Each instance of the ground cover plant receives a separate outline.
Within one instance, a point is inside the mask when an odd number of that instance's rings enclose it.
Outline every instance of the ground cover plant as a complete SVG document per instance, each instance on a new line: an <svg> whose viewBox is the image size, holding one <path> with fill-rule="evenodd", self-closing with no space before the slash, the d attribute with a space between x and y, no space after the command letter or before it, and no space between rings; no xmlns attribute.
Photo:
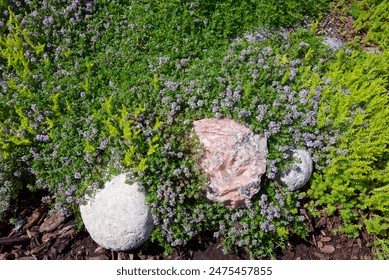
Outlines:
<svg viewBox="0 0 389 280"><path fill-rule="evenodd" d="M355 25L357 31L364 30L367 34L363 41L369 44L378 44L381 48L388 49L389 45L388 39L389 33L389 24L387 20L389 16L389 13L387 9L388 1L382 1L367 0L363 1L352 1L352 7L349 12L356 18Z"/></svg>
<svg viewBox="0 0 389 280"><path fill-rule="evenodd" d="M84 199L84 195L97 189L111 176L120 172L133 172L146 194L156 226L150 241L163 246L168 254L175 246L183 246L201 232L210 231L221 240L225 251L246 250L252 258L270 257L293 236L306 237L306 222L300 212L302 198L309 199L310 213L320 215L322 209L329 214L341 214L344 224L343 231L355 236L362 225L376 235L381 257L386 257L388 242L387 172L388 98L387 94L388 52L384 47L381 55L363 53L359 50L345 48L337 53L330 51L315 34L314 28L296 26L302 20L316 15L308 11L325 11L327 1L286 1L273 3L268 1L57 1L2 1L0 28L0 126L0 214L15 207L22 189L44 190L54 209L66 215L74 214L82 227L77 208ZM268 138L269 150L267 172L259 193L247 209L228 210L222 205L207 201L202 194L206 186L206 178L196 163L201 156L202 146L190 136L192 121L205 117L228 117L248 126L256 133ZM293 193L276 183L277 176L290 162L290 150L296 147L306 148L315 161L315 174L306 193ZM295 33L279 27L286 24L295 24ZM382 43L385 39L376 34L375 39ZM269 10L269 5L277 8L277 12ZM366 23L364 28L375 31Z"/></svg>

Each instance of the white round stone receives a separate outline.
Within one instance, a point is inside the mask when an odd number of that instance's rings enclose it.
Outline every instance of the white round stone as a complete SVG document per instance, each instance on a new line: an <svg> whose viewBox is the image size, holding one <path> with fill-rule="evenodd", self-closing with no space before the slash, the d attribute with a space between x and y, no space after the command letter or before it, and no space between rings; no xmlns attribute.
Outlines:
<svg viewBox="0 0 389 280"><path fill-rule="evenodd" d="M293 154L292 159L294 162L291 167L283 171L280 178L281 182L286 186L287 186L289 190L294 191L299 189L305 185L309 180L312 174L313 168L313 162L311 157L308 151L300 149L295 149L297 150L292 150Z"/></svg>
<svg viewBox="0 0 389 280"><path fill-rule="evenodd" d="M137 248L148 239L152 230L154 225L150 211L147 205L144 193L140 192L136 183L130 185L125 182L126 178L125 174L120 174L105 184L103 188L97 191L94 197L90 199L85 205L80 205L80 211L85 226L94 241L101 246L108 249L112 249L116 251L126 251Z"/></svg>

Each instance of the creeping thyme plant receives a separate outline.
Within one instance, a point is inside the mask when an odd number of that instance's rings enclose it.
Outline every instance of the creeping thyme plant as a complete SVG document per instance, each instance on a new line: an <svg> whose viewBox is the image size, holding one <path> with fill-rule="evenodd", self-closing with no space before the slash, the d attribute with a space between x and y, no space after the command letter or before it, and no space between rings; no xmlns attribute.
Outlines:
<svg viewBox="0 0 389 280"><path fill-rule="evenodd" d="M225 251L247 250L251 258L270 257L293 236L306 237L306 221L300 211L303 197L309 201L309 210L316 215L323 206L328 213L334 214L338 204L344 204L341 212L347 233L358 234L355 209L376 211L363 218L380 240L386 240L385 230L377 229L377 219L388 222L388 211L384 199L387 195L387 140L383 136L387 131L387 64L380 60L389 58L386 51L380 56L346 48L337 54L329 50L306 24L292 32L278 25L301 24L312 11L325 11L327 1L283 1L279 8L285 13L266 11L270 1L104 1L31 0L27 1L2 1L0 23L0 216L12 207L22 189L42 190L48 195L43 198L65 215L73 214L78 217L78 206L89 192L97 189L113 175L122 172L132 172L145 192L156 225L150 240L164 247L167 253L177 246L182 246L203 232L210 231L221 241ZM208 202L204 197L207 179L197 164L203 150L192 131L192 122L205 117L230 118L249 127L256 133L268 139L267 171L262 179L261 188L248 208L229 210L221 204ZM290 161L290 152L296 146L309 151L314 161L315 173L307 193L290 192L275 180ZM295 7L296 13L290 16L291 7ZM369 62L376 65L372 71ZM371 152L365 156L362 149Z"/></svg>

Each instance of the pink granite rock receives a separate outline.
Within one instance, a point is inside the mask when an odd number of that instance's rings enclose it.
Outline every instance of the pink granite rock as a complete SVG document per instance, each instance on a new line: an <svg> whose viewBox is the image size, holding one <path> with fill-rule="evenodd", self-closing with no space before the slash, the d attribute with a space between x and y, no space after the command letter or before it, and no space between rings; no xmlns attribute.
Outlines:
<svg viewBox="0 0 389 280"><path fill-rule="evenodd" d="M205 147L205 153L199 163L202 168L208 175L209 184L207 190L207 198L216 202L223 202L229 209L247 206L251 202L251 198L259 191L261 176L266 172L267 139L254 134L252 131L230 119L212 119L204 119L193 122L194 130L200 141Z"/></svg>

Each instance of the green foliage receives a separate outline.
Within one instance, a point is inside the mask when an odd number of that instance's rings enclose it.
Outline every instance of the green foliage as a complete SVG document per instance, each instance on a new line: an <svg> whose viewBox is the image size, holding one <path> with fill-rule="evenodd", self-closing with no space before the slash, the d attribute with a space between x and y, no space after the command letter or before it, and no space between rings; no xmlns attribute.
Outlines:
<svg viewBox="0 0 389 280"><path fill-rule="evenodd" d="M318 122L320 129L336 129L340 130L339 141L336 146L330 147L328 164L321 174L316 173L311 188L307 193L314 199L310 204L324 206L328 213L332 214L340 207L339 213L342 217L344 222L343 230L351 235L357 235L359 226L358 221L359 215L353 210L358 209L377 211L383 218L388 219L387 204L384 199L388 196L388 138L389 130L388 123L389 119L388 96L387 92L388 84L388 69L389 55L386 51L381 55L357 53L347 57L344 52L340 52L337 61L331 64L327 76L333 80L332 86L327 87L323 93L318 116Z"/></svg>
<svg viewBox="0 0 389 280"><path fill-rule="evenodd" d="M19 21L11 9L7 8L7 16L3 28L7 28L7 32L0 32L0 65L2 70L0 75L2 82L3 91L0 94L0 160L1 166L5 168L0 173L0 185L2 185L2 190L0 190L0 220L11 199L17 198L22 187L34 176L26 172L27 165L21 159L27 152L32 143L34 138L39 132L37 128L30 119L27 114L31 104L27 101L35 99L32 93L33 88L32 73L34 69L29 60L25 55L27 51L38 57L42 57L44 45L42 44L33 42L28 32L22 28Z"/></svg>
<svg viewBox="0 0 389 280"><path fill-rule="evenodd" d="M74 213L80 227L80 218L77 209L85 194L95 190L115 173L130 171L136 175L146 193L157 226L151 237L167 250L173 246L184 246L191 238L205 230L218 230L226 249L234 250L243 246L255 257L273 255L275 247L282 247L291 234L304 235L304 223L298 219L296 195L284 193L279 202L273 196L283 191L267 182L262 194L270 192L268 203L272 203L268 214L272 223L267 225L266 216L258 216L253 223L250 217L259 211L259 196L253 202L257 205L251 210L228 211L223 205L211 203L203 197L207 179L197 165L201 149L198 142L190 138L191 122L195 119L214 116L212 99L222 102L224 87L233 88L238 94L234 106L222 109L222 113L243 123L253 124L255 131L263 134L270 122L270 112L265 122L254 121L257 114L247 115L248 110L256 111L255 105L264 104L270 107L280 94L270 86L282 78L282 86L300 83L298 79L292 82L298 70L291 74L293 60L303 59L306 65L319 60L303 47L283 47L280 34L273 38L270 32L261 30L260 40L240 40L239 36L255 38L251 32L263 19L256 13L257 3L250 1L207 1L183 3L179 1L141 1L127 2L97 1L94 7L80 6L77 15L75 10L69 11L62 1L54 1L49 5L33 0L26 9L12 7L17 19L21 19L21 30L29 30L31 45L27 41L4 53L13 59L4 60L4 80L8 86L3 92L1 121L8 126L2 138L2 145L9 145L8 136L19 149L11 149L7 146L7 160L11 163L0 171L7 176L7 189L2 188L2 196L16 191L15 184L35 190L42 189L54 200L54 208L66 214ZM287 144L287 129L283 128L283 137L272 137L270 151L274 161L279 157L278 146ZM320 56L325 48L320 49L318 41L303 32L293 37L288 43L299 42L304 38ZM259 65L261 79L256 78L255 68L246 62L263 57L269 69L268 73ZM8 131L8 127L25 130L26 139L16 138ZM280 122L285 115L278 107L269 110ZM25 171L24 180L11 175L20 170ZM235 232L236 222L248 228L240 232ZM25 57L18 60L13 58L25 51L30 50ZM288 201L285 211L278 209L283 200ZM247 58L239 59L241 51L249 51ZM43 55L34 50L36 46L43 48ZM3 29L4 38L11 38L10 34ZM257 234L261 223L264 229L262 234ZM229 62L227 55L232 55L233 59ZM284 99L281 106L287 106Z"/></svg>
<svg viewBox="0 0 389 280"><path fill-rule="evenodd" d="M368 233L375 235L374 245L374 249L378 259L389 259L389 223L388 216L383 217L379 215L372 215L368 217L364 217L364 222Z"/></svg>
<svg viewBox="0 0 389 280"><path fill-rule="evenodd" d="M356 19L354 23L355 29L360 30L367 31L367 34L364 40L367 43L372 43L377 44L383 49L389 49L389 24L388 20L389 16L389 1L385 0L364 0L362 1L354 1L354 6L353 15Z"/></svg>
<svg viewBox="0 0 389 280"><path fill-rule="evenodd" d="M257 6L257 13L259 17L263 22L269 26L291 25L295 25L296 22L304 20L310 17L314 18L320 15L327 6L329 1L325 0L314 0L302 1L288 0L284 1L272 0L268 1L262 0L258 0L253 2L255 2Z"/></svg>
<svg viewBox="0 0 389 280"><path fill-rule="evenodd" d="M287 152L294 146L304 147L313 155L316 171L309 194L312 209L324 206L329 214L338 210L345 223L345 231L353 235L358 229L359 210L372 212L364 218L367 229L375 235L385 255L388 214L387 161L387 91L388 55L385 51L382 56L340 53L335 62L330 63L334 57L311 32L301 28L292 33L280 32L274 26L296 25L310 17L317 17L326 7L328 1L263 1L257 0L231 1L114 1L98 0L92 5L82 0L70 9L63 0L33 1L19 6L9 0L1 3L0 44L0 216L16 200L22 188L45 191L55 209L76 216L78 228L83 226L77 209L85 195L93 192L113 175L123 171L133 173L145 192L156 226L151 239L170 253L173 247L184 246L194 237L205 231L213 231L227 251L247 250L252 258L273 257L276 248L282 248L291 236L306 236L305 224L299 211L301 195L287 191L272 180L289 164ZM191 121L206 117L227 117L248 126L256 133L268 138L268 166L260 190L248 208L230 210L220 203L212 203L203 197L208 180L197 164L204 149L192 133ZM262 29L262 24L272 28Z"/></svg>

